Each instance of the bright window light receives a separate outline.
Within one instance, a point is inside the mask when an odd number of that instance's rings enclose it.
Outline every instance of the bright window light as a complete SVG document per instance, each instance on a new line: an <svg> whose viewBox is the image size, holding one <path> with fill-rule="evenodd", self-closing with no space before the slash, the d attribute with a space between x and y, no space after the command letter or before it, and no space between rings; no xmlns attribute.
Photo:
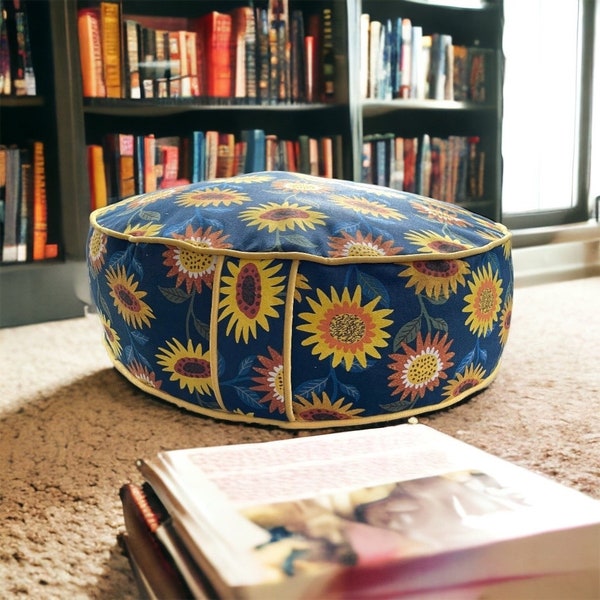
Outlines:
<svg viewBox="0 0 600 600"><path fill-rule="evenodd" d="M502 140L503 162L503 213L510 214L571 208L577 202L575 177L578 158L577 124L579 99L578 84L579 52L579 2L574 0L505 0L504 49L505 57L504 106Z"/></svg>

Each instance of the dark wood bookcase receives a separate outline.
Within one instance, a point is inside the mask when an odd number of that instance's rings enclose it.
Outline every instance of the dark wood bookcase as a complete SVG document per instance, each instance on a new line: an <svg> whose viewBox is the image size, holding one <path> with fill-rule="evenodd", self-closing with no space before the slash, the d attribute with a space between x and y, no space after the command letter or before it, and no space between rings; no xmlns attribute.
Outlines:
<svg viewBox="0 0 600 600"><path fill-rule="evenodd" d="M0 266L0 327L45 321L83 315L89 302L85 261L90 199L85 145L99 143L105 133L124 131L140 134L179 135L195 130L220 129L237 133L244 129L261 128L283 137L338 135L343 139L343 178L360 182L363 136L391 131L397 135L478 135L486 140L485 198L467 207L495 219L500 219L502 78L502 1L469 2L456 0L457 7L444 0L288 0L290 11L295 8L314 12L330 6L334 15L335 93L329 102L262 105L208 103L190 98L127 99L109 98L83 98L77 23L77 9L99 3L74 0L39 0L26 2L31 21L33 51L39 62L39 98L0 97L0 143L10 143L34 137L44 140L47 147L47 175L49 226L60 247L59 257L55 260ZM448 33L462 43L479 43L494 50L494 72L488 100L484 104L427 100L372 100L362 98L359 89L360 56L359 49L359 19L363 12L381 20L405 15L429 31ZM225 11L248 4L241 0L168 0L122 0L122 14L161 17L196 17L213 10ZM267 6L267 0L254 0L254 6Z"/></svg>

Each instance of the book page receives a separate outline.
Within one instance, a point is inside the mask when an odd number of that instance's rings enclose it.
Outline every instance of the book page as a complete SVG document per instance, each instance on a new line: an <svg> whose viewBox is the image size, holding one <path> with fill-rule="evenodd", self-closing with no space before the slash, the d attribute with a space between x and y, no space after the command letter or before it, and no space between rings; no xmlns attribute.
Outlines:
<svg viewBox="0 0 600 600"><path fill-rule="evenodd" d="M237 508L259 504L280 502L388 483L443 474L454 471L477 470L491 474L503 485L525 489L534 504L538 503L543 511L564 513L560 508L561 502L576 498L585 505L590 500L583 495L426 426L418 424L405 424L381 428L339 432L279 441L173 451L162 453L187 486L193 485L194 478L200 473L215 483ZM565 523L571 523L573 515L563 515ZM555 516L558 524L563 517ZM548 502L549 495L554 501Z"/></svg>

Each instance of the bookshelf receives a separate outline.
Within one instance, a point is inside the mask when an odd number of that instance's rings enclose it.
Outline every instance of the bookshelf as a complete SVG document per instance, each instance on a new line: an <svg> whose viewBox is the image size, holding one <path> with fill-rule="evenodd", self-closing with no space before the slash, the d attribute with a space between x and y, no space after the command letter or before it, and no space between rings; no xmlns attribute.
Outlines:
<svg viewBox="0 0 600 600"><path fill-rule="evenodd" d="M422 153L423 178L427 180L427 185L411 187L408 181L408 157L404 154L404 189L455 202L495 220L501 219L501 190L502 46L503 12L501 2L492 0L437 1L433 0L363 0L359 9L358 35L369 44L363 43L364 53L356 58L362 78L354 88L359 97L355 130L354 171L362 180L377 182L377 173L365 173L365 161L376 172L376 140L383 144L381 138L405 140L396 150L397 156L407 152L406 140L416 140L416 153ZM395 63L394 42L403 49L405 23L412 29L413 46L406 52L410 57L408 69L397 76L384 66L386 55ZM462 153L465 163L462 192L455 183L434 184L433 169L446 169L447 179L458 177L449 171L451 157ZM383 176L386 185L394 185L389 176ZM417 172L418 179L420 154L416 154ZM404 72L412 73L408 81L403 78ZM369 52L375 47L375 63ZM363 142L371 142L366 152ZM366 34L363 15L367 15ZM372 46L374 37L380 45ZM463 64L462 70L452 66ZM372 27L381 23L381 30ZM448 158L438 159L445 152Z"/></svg>
<svg viewBox="0 0 600 600"><path fill-rule="evenodd" d="M47 240L54 248L55 257L33 261L29 255L25 261L0 262L0 327L13 326L84 315L84 306L74 290L85 274L81 262L81 245L83 222L76 217L78 208L73 186L76 179L70 177L71 171L76 169L69 138L73 129L69 122L75 117L70 108L70 99L61 93L63 82L70 75L61 69L55 69L55 65L68 65L68 49L54 39L54 32L62 30L59 2L27 2L26 8L31 42L31 53L36 82L35 95L0 95L0 145L27 148L32 140L41 141L44 145L47 210Z"/></svg>
<svg viewBox="0 0 600 600"><path fill-rule="evenodd" d="M124 74L120 97L84 97L78 25L78 11L99 6L99 0L29 0L26 5L31 15L32 47L39 75L38 94L35 98L0 96L1 119L0 143L25 140L34 135L43 138L47 148L47 185L49 229L59 248L57 259L0 266L0 327L82 315L88 301L85 247L91 199L87 153L88 145L103 146L107 134L121 133L141 137L152 134L157 138L185 137L196 131L214 130L233 134L238 142L244 130L260 130L280 140L299 142L299 137L332 138L337 151L334 175L359 182L363 176L363 138L386 133L396 136L479 136L485 149L484 196L464 203L468 208L495 219L500 219L500 145L502 60L501 55L502 6L500 1L458 0L454 3L428 0L288 0L290 16L293 10L302 11L306 29L311 15L322 20L324 9L331 9L333 24L328 59L333 66L332 91L324 95L319 87L309 102L305 97L260 101L238 97L177 96L133 98ZM422 27L424 33L449 33L456 43L491 48L493 56L491 74L486 83L486 102L431 99L384 99L364 97L361 91L360 23L363 12L380 21L404 16ZM189 25L213 10L229 13L249 3L239 0L171 0L167 3L148 0L121 0L121 18L138 18L146 27L179 29L182 22ZM254 0L254 8L268 8L268 0Z"/></svg>

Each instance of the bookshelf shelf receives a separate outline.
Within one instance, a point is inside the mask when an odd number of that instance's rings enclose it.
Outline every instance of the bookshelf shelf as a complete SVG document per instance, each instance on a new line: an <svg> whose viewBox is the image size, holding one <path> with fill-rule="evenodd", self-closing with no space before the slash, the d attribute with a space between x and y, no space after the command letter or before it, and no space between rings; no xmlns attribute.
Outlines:
<svg viewBox="0 0 600 600"><path fill-rule="evenodd" d="M247 114L269 112L277 113L294 111L305 112L336 112L341 108L337 105L322 103L295 103L264 105L245 103L230 103L226 102L216 103L208 101L204 102L198 98L132 99L87 98L83 101L85 114L111 115L152 116L165 116L193 111L204 112L243 112Z"/></svg>
<svg viewBox="0 0 600 600"><path fill-rule="evenodd" d="M441 111L459 111L473 113L477 112L488 113L497 111L496 105L485 103L480 103L465 101L437 100L396 99L387 101L373 100L364 100L362 103L362 109L363 117L367 117L384 114L397 111L430 112Z"/></svg>
<svg viewBox="0 0 600 600"><path fill-rule="evenodd" d="M29 107L34 108L44 106L45 102L45 98L42 96L25 97L19 96L0 96L0 108L25 108Z"/></svg>
<svg viewBox="0 0 600 600"><path fill-rule="evenodd" d="M362 181L364 137L390 133L396 136L460 136L480 139L483 194L476 198L467 198L460 204L499 221L501 178L502 51L503 1L497 0L288 0L290 16L294 10L302 11L306 28L324 18L323 10L332 10L332 29L323 45L325 63L335 71L328 91L320 90L312 102L278 100L274 103L240 98L215 99L209 96L132 98L121 92L121 97L84 97L78 25L78 10L99 7L101 0L23 0L31 14L32 49L39 86L35 97L0 96L0 144L16 143L40 135L47 148L47 186L49 230L58 247L58 258L31 264L0 264L0 327L81 315L89 298L86 289L85 256L91 197L87 147L103 144L104 135L126 132L136 135L181 136L212 129L233 134L237 141L244 130L259 129L286 142L300 144L300 137L334 138L336 172L344 179ZM423 28L423 34L443 33L451 35L456 44L489 49L492 63L486 84L486 100L400 98L384 99L363 96L361 89L361 16L363 12L380 21L405 17ZM145 27L179 28L182 22L190 25L211 11L229 12L246 5L267 10L270 0L189 1L119 0L122 17L140 18ZM327 29L321 21L318 32Z"/></svg>

